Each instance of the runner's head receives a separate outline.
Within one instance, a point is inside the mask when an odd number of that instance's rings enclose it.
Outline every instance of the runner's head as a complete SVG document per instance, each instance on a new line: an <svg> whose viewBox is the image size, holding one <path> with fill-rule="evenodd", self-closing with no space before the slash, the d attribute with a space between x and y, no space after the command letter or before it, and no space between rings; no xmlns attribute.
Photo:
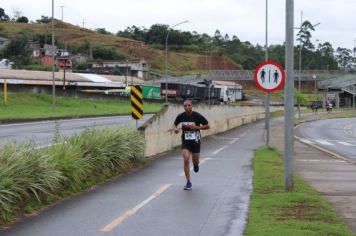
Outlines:
<svg viewBox="0 0 356 236"><path fill-rule="evenodd" d="M184 109L187 114L191 114L192 110L192 101L188 99L185 100L183 106L184 104Z"/></svg>

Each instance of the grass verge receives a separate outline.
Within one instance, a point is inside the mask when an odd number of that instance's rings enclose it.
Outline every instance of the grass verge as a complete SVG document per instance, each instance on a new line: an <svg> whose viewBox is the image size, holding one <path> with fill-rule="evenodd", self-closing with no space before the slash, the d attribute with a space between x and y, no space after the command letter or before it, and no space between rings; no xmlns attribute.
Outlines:
<svg viewBox="0 0 356 236"><path fill-rule="evenodd" d="M100 100L76 98L62 97L56 96L56 107L54 113L52 110L52 96L45 94L19 93L8 93L8 101L6 105L2 102L0 102L0 120L20 120L44 118L67 117L94 116L95 115L124 115L131 114L130 107L130 100ZM150 113L159 111L162 107L162 104L156 103L146 103L144 100L144 113Z"/></svg>
<svg viewBox="0 0 356 236"><path fill-rule="evenodd" d="M295 191L291 192L284 191L284 178L283 165L281 157L277 150L272 148L263 147L256 151L253 163L254 169L253 187L254 189L251 198L250 208L247 226L244 233L248 236L262 235L266 236L270 235L277 236L294 235L292 236L319 235L348 236L354 235L350 229L344 225L328 203L311 187L298 176L295 177Z"/></svg>

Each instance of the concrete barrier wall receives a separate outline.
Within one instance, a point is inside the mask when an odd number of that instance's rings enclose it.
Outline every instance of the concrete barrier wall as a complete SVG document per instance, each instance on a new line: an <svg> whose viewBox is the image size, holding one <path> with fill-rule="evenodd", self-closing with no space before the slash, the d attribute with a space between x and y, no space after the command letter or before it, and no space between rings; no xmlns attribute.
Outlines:
<svg viewBox="0 0 356 236"><path fill-rule="evenodd" d="M173 128L173 122L178 114L184 111L183 105L170 105L165 107L158 113L139 128L144 132L146 141L145 156L148 157L171 150L175 147L181 145L181 131L179 134L175 134ZM207 118L210 126L210 130L201 131L203 137L223 132L254 121L264 118L264 107L260 106L231 106L225 105L221 106L193 105L193 110L197 111ZM270 112L279 111L285 108L281 106L277 107L270 106Z"/></svg>

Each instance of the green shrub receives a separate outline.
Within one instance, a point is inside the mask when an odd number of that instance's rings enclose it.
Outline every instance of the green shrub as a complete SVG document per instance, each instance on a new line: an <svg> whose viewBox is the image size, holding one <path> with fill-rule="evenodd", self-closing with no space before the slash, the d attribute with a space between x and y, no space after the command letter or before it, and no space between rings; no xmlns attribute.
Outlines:
<svg viewBox="0 0 356 236"><path fill-rule="evenodd" d="M40 208L42 204L47 204L58 199L55 195L64 196L81 190L117 174L126 172L132 168L137 166L145 162L144 155L144 139L143 135L133 128L127 127L119 127L121 128L87 129L81 133L68 138L58 137L56 140L57 143L46 149L36 149L33 143L27 143L19 145L9 144L0 150L0 224L8 222L17 216L21 215L25 212Z"/></svg>

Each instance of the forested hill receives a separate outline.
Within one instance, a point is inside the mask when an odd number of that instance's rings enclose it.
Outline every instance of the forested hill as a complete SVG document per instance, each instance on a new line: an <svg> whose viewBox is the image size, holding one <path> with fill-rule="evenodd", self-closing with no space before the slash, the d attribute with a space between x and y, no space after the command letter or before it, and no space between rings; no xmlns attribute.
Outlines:
<svg viewBox="0 0 356 236"><path fill-rule="evenodd" d="M264 60L265 48L260 45L253 45L247 41L243 42L236 35L230 36L217 30L213 36L192 32L176 30L170 30L168 25L156 24L147 29L143 27L131 26L115 34L107 31L103 27L95 30L90 30L55 20L55 36L56 44L61 48L66 48L73 54L79 54L89 55L91 49L95 60L124 60L143 59L147 60L151 70L163 73L165 72L165 42L168 31L170 31L168 43L169 49L168 72L174 75L204 73L210 69L253 69ZM340 64L344 69L353 64L352 50L343 48L334 49L329 42L319 42L318 46L311 43L313 29L310 22L305 21L301 30L296 37L301 43L303 69L337 70ZM2 20L0 24L0 36L5 37L17 42L17 45L23 45L30 40L51 43L51 22L22 23ZM268 49L269 53L269 59L284 65L284 45L270 45ZM17 58L13 49L0 51L0 57L5 57L25 63L21 60L27 59L22 54L20 47ZM299 50L299 44L295 49L295 62L298 62ZM295 63L296 69L299 63Z"/></svg>

